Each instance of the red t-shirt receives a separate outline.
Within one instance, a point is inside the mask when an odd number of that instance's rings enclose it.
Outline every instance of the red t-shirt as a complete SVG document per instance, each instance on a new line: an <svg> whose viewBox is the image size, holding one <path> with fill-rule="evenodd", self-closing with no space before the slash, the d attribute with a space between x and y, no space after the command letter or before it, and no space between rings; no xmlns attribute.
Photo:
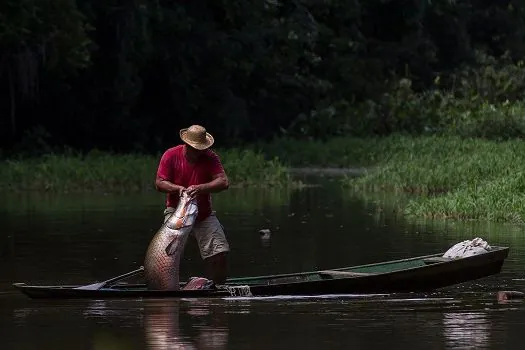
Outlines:
<svg viewBox="0 0 525 350"><path fill-rule="evenodd" d="M224 172L221 162L217 154L211 150L207 150L200 160L196 164L189 163L184 155L184 145L178 145L165 151L161 158L157 172L157 176L163 179L186 188L192 185L196 185L206 183L212 181L212 176ZM209 194L199 194L197 197L198 215L196 220L199 221L204 219L210 215L212 211L211 206L211 195ZM176 194L168 194L166 202L167 206L176 208L180 197Z"/></svg>

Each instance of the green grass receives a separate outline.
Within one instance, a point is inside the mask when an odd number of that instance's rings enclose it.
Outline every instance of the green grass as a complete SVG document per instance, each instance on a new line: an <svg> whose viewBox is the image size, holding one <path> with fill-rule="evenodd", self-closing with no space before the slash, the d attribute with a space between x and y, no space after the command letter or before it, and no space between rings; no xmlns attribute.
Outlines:
<svg viewBox="0 0 525 350"><path fill-rule="evenodd" d="M421 200L411 201L405 209L405 213L412 216L416 216L434 218L450 218L466 220L471 219L479 219L488 221L521 223L525 223L525 175L522 171L511 176L502 175L498 178L486 181L478 186L466 186L450 192L445 195Z"/></svg>
<svg viewBox="0 0 525 350"><path fill-rule="evenodd" d="M259 185L266 186L281 186L293 183L287 167L282 164L276 156L271 159L266 159L262 153L248 149L244 150L236 149L229 149L227 150L221 150L217 151L230 178L231 182L237 185L242 185L255 186Z"/></svg>
<svg viewBox="0 0 525 350"><path fill-rule="evenodd" d="M477 139L462 139L458 137L420 137L414 138L397 136L385 139L392 146L381 149L387 152L376 165L375 170L360 178L345 178L342 183L356 191L386 191L418 194L408 201L404 209L404 214L411 216L431 218L450 218L464 220L476 219L481 220L521 223L525 221L525 175L522 168L525 163L525 144L518 140L500 142Z"/></svg>
<svg viewBox="0 0 525 350"><path fill-rule="evenodd" d="M36 158L3 161L0 166L0 190L7 191L87 192L92 191L114 192L123 191L137 191L152 190L154 186L154 180L160 156L133 154L121 155L94 151L85 155L70 152L66 154L50 154ZM266 160L263 155L250 150L218 150L232 187L251 186L285 186L294 185L286 168L275 159Z"/></svg>

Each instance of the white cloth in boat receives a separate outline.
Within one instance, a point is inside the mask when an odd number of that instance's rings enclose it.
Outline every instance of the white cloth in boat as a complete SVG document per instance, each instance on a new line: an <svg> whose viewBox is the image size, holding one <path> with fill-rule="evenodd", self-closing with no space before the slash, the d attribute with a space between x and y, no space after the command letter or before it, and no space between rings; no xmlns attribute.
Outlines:
<svg viewBox="0 0 525 350"><path fill-rule="evenodd" d="M466 240L462 242L456 244L449 249L442 257L449 258L459 258L471 256L485 253L491 250L491 246L481 238L477 237L472 240Z"/></svg>

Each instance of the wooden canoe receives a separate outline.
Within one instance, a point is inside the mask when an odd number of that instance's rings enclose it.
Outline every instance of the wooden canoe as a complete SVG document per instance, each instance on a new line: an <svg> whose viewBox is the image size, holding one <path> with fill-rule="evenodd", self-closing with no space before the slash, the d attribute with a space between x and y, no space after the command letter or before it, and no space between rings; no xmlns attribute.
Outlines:
<svg viewBox="0 0 525 350"><path fill-rule="evenodd" d="M13 283L14 287L31 298L89 298L94 299L117 298L196 298L225 297L242 295L251 296L308 295L347 294L373 294L407 292L424 292L474 280L499 273L509 252L509 247L493 246L491 250L485 253L468 257L453 259L442 258L442 253L384 262L326 270L262 276L229 278L225 284L212 289L168 291L150 290L143 284L117 283L102 283L96 288L88 288L76 285L62 285L46 286L28 285L24 283ZM116 282L117 277L106 282ZM186 282L182 282L180 288L184 288Z"/></svg>

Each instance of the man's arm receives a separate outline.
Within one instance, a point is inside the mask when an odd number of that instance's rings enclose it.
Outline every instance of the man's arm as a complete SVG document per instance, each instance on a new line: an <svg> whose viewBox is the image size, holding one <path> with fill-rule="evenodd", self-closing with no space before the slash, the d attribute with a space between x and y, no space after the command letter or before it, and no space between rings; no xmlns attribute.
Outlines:
<svg viewBox="0 0 525 350"><path fill-rule="evenodd" d="M173 183L158 176L157 177L155 183L156 190L160 192L167 193L176 193L180 195L182 193L180 192L184 190L184 188L185 187L174 184Z"/></svg>
<svg viewBox="0 0 525 350"><path fill-rule="evenodd" d="M159 163L156 176L155 183L155 187L157 191L165 193L176 193L180 195L182 190L184 190L184 187L177 185L167 179L173 179L173 172L174 170L172 164L172 154L168 149L162 156Z"/></svg>
<svg viewBox="0 0 525 350"><path fill-rule="evenodd" d="M227 175L223 172L212 176L213 180L207 183L200 185L201 187L201 193L213 193L220 192L229 188L229 181Z"/></svg>

